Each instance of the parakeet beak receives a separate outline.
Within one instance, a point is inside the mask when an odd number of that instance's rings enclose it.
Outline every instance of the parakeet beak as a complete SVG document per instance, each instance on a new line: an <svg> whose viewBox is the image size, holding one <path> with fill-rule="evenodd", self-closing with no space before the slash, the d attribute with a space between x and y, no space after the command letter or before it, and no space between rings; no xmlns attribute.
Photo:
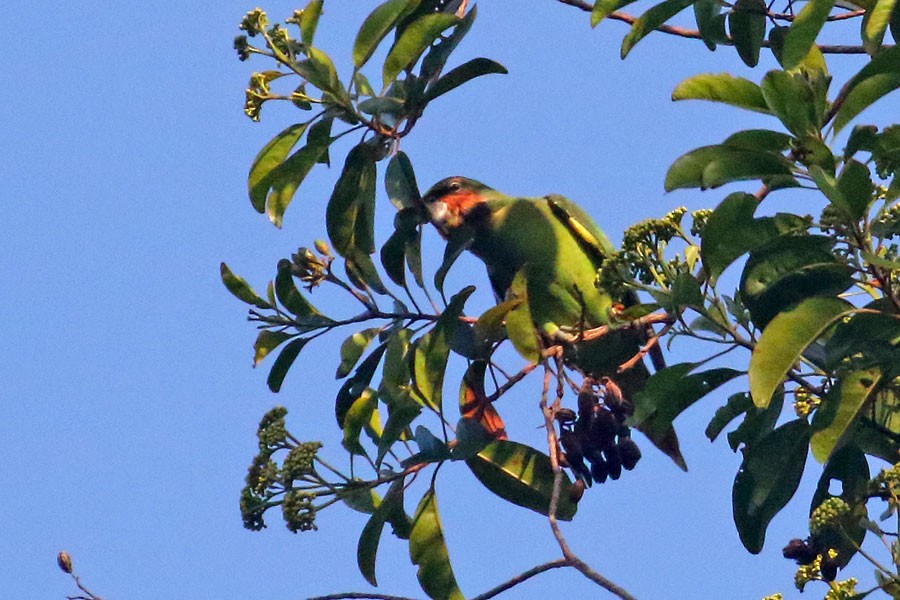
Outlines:
<svg viewBox="0 0 900 600"><path fill-rule="evenodd" d="M448 226L452 220L452 214L447 204L441 200L437 200L430 202L426 202L426 207L431 221L438 230L445 236L448 234Z"/></svg>

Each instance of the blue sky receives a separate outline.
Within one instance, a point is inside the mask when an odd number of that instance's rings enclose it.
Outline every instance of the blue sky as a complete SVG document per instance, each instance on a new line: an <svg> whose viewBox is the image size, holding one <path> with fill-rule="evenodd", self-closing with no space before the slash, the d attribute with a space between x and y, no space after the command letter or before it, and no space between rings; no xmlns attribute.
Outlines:
<svg viewBox="0 0 900 600"><path fill-rule="evenodd" d="M247 169L261 144L299 116L293 108L265 106L259 125L242 115L243 89L251 72L270 67L262 60L239 63L230 47L242 15L254 6L228 0L165 8L84 2L44 11L14 0L7 10L19 27L0 71L6 90L0 165L3 193L0 318L2 400L0 407L0 439L6 484L1 492L0 581L7 597L61 598L76 591L55 566L55 553L66 548L88 587L107 598L298 598L331 592L370 589L355 569L356 539L366 517L335 506L318 517L319 532L290 535L273 515L269 529L256 534L242 529L237 500L261 415L276 403L290 408L289 425L300 437L324 440L326 456L340 460L340 433L332 424L339 333L305 352L277 396L264 386L268 366L250 369L254 329L218 278L220 260L262 290L280 258L324 235L324 206L339 169L317 170L301 188L279 231L252 210L245 194ZM693 73L727 71L759 80L774 60L764 51L762 66L751 73L728 48L710 54L699 43L655 35L642 42L623 63L617 56L625 26L610 22L590 31L585 14L548 0L511 3L483 2L478 19L453 61L485 55L504 64L511 74L481 78L434 103L404 145L423 187L447 175L464 174L516 195L564 194L585 206L615 242L631 223L686 205L691 209L715 205L725 191L664 193L661 185L669 163L692 147L719 142L737 127L774 126L762 117L714 105L670 102L672 87ZM642 599L689 597L755 599L780 590L792 598L792 565L779 556L784 541L804 533L804 515L820 468L812 463L796 500L774 522L762 555L746 554L731 523L730 489L739 461L722 440L710 445L701 432L727 392L703 400L677 422L691 471L685 475L644 441L644 459L634 473L588 492L566 533L574 550L598 570ZM437 494L454 567L463 590L471 596L559 553L543 518L493 498L458 464L442 471ZM346 75L354 32L375 2L327 2L317 41ZM385 536L378 561L379 592L421 596L403 544ZM556 570L520 586L509 598L596 597L600 592L574 572ZM537 379L500 406L514 437L540 444ZM480 287L472 308L491 304L490 290L475 260L455 267L447 288L472 282ZM841 82L860 59L840 56L829 63ZM264 6L272 19L286 18L297 5L276 0ZM390 232L391 206L381 202L377 232L382 242ZM691 359L686 348L676 347L670 363Z"/></svg>

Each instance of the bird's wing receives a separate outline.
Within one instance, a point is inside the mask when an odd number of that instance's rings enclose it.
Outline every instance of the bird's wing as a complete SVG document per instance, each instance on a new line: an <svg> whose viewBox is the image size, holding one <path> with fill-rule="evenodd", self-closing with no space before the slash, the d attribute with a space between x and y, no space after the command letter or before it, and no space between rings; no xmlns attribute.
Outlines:
<svg viewBox="0 0 900 600"><path fill-rule="evenodd" d="M550 195L545 197L552 213L579 241L582 245L597 261L597 267L607 257L614 252L613 246L589 215L575 203L561 195Z"/></svg>

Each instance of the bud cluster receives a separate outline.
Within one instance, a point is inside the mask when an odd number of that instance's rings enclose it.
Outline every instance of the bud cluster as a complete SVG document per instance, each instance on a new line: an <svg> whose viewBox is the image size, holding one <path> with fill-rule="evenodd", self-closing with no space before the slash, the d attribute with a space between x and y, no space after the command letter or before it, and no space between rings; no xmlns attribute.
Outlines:
<svg viewBox="0 0 900 600"><path fill-rule="evenodd" d="M563 450L563 459L578 479L583 480L589 487L594 482L603 483L608 479L618 480L623 470L632 470L641 458L640 449L630 436L630 429L623 423L633 412L633 405L622 397L620 390L611 380L604 378L600 383L603 389L602 398L594 392L595 381L586 379L578 396L578 412L563 408L557 412L556 417L560 427L559 440ZM585 462L591 463L589 468Z"/></svg>
<svg viewBox="0 0 900 600"><path fill-rule="evenodd" d="M291 257L291 273L306 284L306 289L310 290L325 281L330 276L330 266L333 259L325 242L317 240L314 246L319 253L318 257L310 248L300 247Z"/></svg>
<svg viewBox="0 0 900 600"><path fill-rule="evenodd" d="M810 517L809 528L811 534L815 536L829 530L835 530L840 528L843 517L851 513L851 507L840 497L831 497L822 502L812 513Z"/></svg>

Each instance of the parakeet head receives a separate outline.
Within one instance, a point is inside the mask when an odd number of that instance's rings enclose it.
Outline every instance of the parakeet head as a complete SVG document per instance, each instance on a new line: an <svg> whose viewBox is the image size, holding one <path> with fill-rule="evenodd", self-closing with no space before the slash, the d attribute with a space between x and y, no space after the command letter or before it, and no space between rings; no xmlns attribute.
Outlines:
<svg viewBox="0 0 900 600"><path fill-rule="evenodd" d="M423 197L423 201L427 210L431 221L444 236L466 223L473 223L479 214L487 214L487 208L485 204L487 200L485 192L494 192L491 188L477 181L459 176L455 176L441 180L430 188Z"/></svg>

